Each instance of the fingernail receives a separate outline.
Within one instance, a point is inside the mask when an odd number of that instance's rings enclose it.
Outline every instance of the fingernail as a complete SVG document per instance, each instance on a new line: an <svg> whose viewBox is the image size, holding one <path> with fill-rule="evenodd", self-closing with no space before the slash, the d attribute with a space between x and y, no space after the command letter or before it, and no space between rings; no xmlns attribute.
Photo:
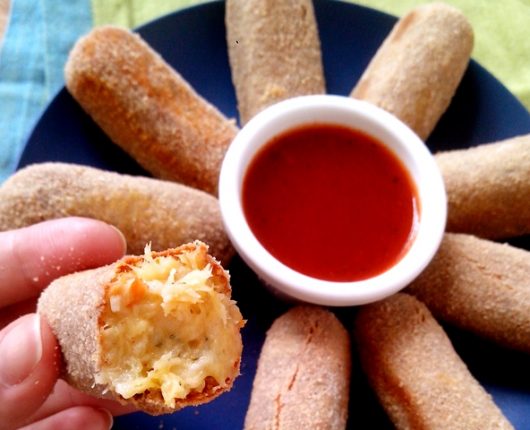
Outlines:
<svg viewBox="0 0 530 430"><path fill-rule="evenodd" d="M104 416L104 418L108 424L108 428L109 430L112 428L113 424L113 416L108 410L101 408L99 409L100 413Z"/></svg>
<svg viewBox="0 0 530 430"><path fill-rule="evenodd" d="M119 229L115 226L111 224L108 224L111 228L115 230L120 237L123 243L123 253L126 253L127 249L127 242L125 237L121 230Z"/></svg>
<svg viewBox="0 0 530 430"><path fill-rule="evenodd" d="M0 384L7 386L12 386L23 382L32 372L41 359L43 351L41 333L40 317L36 314L32 314L23 317L10 327L6 328L8 331L0 342Z"/></svg>

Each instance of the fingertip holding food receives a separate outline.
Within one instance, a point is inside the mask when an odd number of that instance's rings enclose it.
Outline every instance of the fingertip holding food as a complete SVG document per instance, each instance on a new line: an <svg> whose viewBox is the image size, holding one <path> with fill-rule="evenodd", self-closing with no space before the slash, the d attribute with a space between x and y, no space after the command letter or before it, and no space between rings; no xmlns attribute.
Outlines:
<svg viewBox="0 0 530 430"><path fill-rule="evenodd" d="M0 333L0 396L2 400L0 404L0 429L18 429L28 424L30 420L40 408L53 391L60 373L59 365L60 359L57 349L57 342L51 328L38 314L28 313L8 324Z"/></svg>
<svg viewBox="0 0 530 430"><path fill-rule="evenodd" d="M253 385L249 408L246 415L244 429L249 430L262 430L276 428L285 430L292 429L344 429L347 421L351 364L349 334L335 315L326 309L307 305L300 305L290 310L275 320L268 332L259 358L257 370Z"/></svg>
<svg viewBox="0 0 530 430"><path fill-rule="evenodd" d="M30 314L23 317L6 327L0 340L0 386L7 387L19 384L27 378L39 363L43 354L43 346L42 342L40 318L37 314Z"/></svg>
<svg viewBox="0 0 530 430"><path fill-rule="evenodd" d="M0 314L0 328L17 315L21 315L34 311L33 299L54 279L65 274L114 262L125 254L126 246L122 233L109 224L94 219L75 217L66 217L36 223L22 228L16 228L0 232L0 293L0 308L12 307Z"/></svg>
<svg viewBox="0 0 530 430"><path fill-rule="evenodd" d="M438 324L424 304L410 295L399 293L382 301L361 308L356 318L354 333L363 369L378 398L397 429L465 430L474 429L513 429L491 397L471 374L465 364L457 354L442 327Z"/></svg>
<svg viewBox="0 0 530 430"><path fill-rule="evenodd" d="M109 137L155 177L183 183L216 194L219 171L226 149L237 132L235 122L224 117L222 113L199 95L179 73L174 70L138 35L126 29L113 26L102 26L94 29L76 43L70 54L65 67L66 88Z"/></svg>
<svg viewBox="0 0 530 430"><path fill-rule="evenodd" d="M73 216L94 218L116 226L125 236L130 254L141 254L146 244L150 242L153 250L160 250L176 247L184 243L200 240L208 244L211 253L225 265L235 253L223 227L217 199L210 194L177 183L150 178L125 175L74 164L48 162L31 165L20 170L3 183L0 189L0 231L23 227L45 220Z"/></svg>
<svg viewBox="0 0 530 430"><path fill-rule="evenodd" d="M237 101L241 124L244 124L260 111L272 104L295 96L325 93L325 83L318 30L312 0L227 0L225 18L227 43L232 80L236 91Z"/></svg>
<svg viewBox="0 0 530 430"><path fill-rule="evenodd" d="M185 406L206 403L230 389L239 372L242 349L240 330L245 322L232 298L228 274L216 260L208 254L206 244L195 242L161 252L153 252L147 248L143 256L128 256L111 265L65 276L51 283L39 298L38 311L50 324L59 342L65 363L65 378L70 384L86 393L131 404L153 415L173 412Z"/></svg>
<svg viewBox="0 0 530 430"><path fill-rule="evenodd" d="M468 65L473 46L473 30L467 19L458 9L443 3L432 3L417 7L401 18L384 41L370 62L351 93L352 97L371 102L395 115L425 140L430 134L449 105Z"/></svg>
<svg viewBox="0 0 530 430"><path fill-rule="evenodd" d="M530 133L491 143L479 145L471 148L440 152L436 154L435 158L444 179L448 198L448 209L447 230L453 232L467 233L490 239L501 239L530 234Z"/></svg>
<svg viewBox="0 0 530 430"><path fill-rule="evenodd" d="M405 291L415 296L426 304L435 317L504 346L530 353L530 290L527 283L530 278L530 252L505 244L497 243L470 235L446 233L437 254L425 270Z"/></svg>
<svg viewBox="0 0 530 430"><path fill-rule="evenodd" d="M70 405L65 408L52 414L46 415L37 422L35 426L28 426L34 429L53 429L62 430L66 428L71 429L109 430L113 428L113 417L111 413L105 409L97 407L93 407L88 405Z"/></svg>
<svg viewBox="0 0 530 430"><path fill-rule="evenodd" d="M25 257L24 262L29 262L31 269L35 267L33 260L40 260L41 273L36 275L48 279L47 283L55 277L75 271L111 263L122 257L127 252L127 244L125 236L118 228L111 224L91 218L73 216L62 218L52 219L34 224L19 230L15 241L15 245ZM50 271L49 276L42 276L45 270Z"/></svg>

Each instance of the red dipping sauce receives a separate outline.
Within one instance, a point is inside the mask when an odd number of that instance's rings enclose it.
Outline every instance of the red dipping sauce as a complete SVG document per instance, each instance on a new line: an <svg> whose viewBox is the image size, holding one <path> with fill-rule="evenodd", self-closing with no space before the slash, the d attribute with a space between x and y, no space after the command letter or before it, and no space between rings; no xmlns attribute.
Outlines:
<svg viewBox="0 0 530 430"><path fill-rule="evenodd" d="M244 213L251 230L262 245L276 258L296 271L320 279L334 281L356 281L366 279L382 273L397 263L409 247L419 218L419 203L415 186L409 174L399 159L381 143L365 133L342 126L323 124L314 124L292 129L276 137L262 147L251 162L243 180L242 201Z"/></svg>

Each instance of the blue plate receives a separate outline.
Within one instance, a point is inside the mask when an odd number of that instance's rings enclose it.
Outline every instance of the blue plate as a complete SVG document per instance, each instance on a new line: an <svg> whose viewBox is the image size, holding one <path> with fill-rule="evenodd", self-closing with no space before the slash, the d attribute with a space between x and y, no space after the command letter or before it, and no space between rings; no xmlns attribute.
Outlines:
<svg viewBox="0 0 530 430"><path fill-rule="evenodd" d="M237 117L236 102L231 82L224 31L224 3L211 2L168 15L138 29L139 33L202 95L229 117ZM200 429L236 430L242 428L258 356L266 331L274 319L286 309L286 304L277 301L265 290L252 272L236 257L230 266L234 297L239 303L248 323L244 330L244 352L241 373L232 391L209 404L185 409L170 416L154 417L138 413L116 419L115 429ZM476 62L471 62L453 102L427 143L432 151L476 145L530 132L530 116L526 109L496 80ZM30 136L20 161L19 167L32 163L53 160L78 163L131 174L146 174L139 166L108 139L82 110L64 88L57 95L43 114ZM343 2L327 0L315 0L315 6L322 45L324 65L329 93L345 95L349 93L376 50L395 23L394 17L366 8ZM527 355L503 349L463 332L447 327L448 332L456 348L476 377L493 396L499 406L517 429L530 429L530 374L528 370L529 359ZM352 380L349 428L386 429L393 428L378 404L354 358ZM339 309L336 313L349 328L355 309ZM518 245L528 247L524 239Z"/></svg>

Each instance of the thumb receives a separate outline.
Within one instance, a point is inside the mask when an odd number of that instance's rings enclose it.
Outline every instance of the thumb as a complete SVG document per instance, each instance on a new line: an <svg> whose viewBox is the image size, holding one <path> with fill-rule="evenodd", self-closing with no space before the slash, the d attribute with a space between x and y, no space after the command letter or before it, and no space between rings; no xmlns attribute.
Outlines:
<svg viewBox="0 0 530 430"><path fill-rule="evenodd" d="M0 415L2 419L0 429L18 428L41 406L53 389L59 374L59 349L49 325L36 314L28 314L18 319L7 326L0 332Z"/></svg>

